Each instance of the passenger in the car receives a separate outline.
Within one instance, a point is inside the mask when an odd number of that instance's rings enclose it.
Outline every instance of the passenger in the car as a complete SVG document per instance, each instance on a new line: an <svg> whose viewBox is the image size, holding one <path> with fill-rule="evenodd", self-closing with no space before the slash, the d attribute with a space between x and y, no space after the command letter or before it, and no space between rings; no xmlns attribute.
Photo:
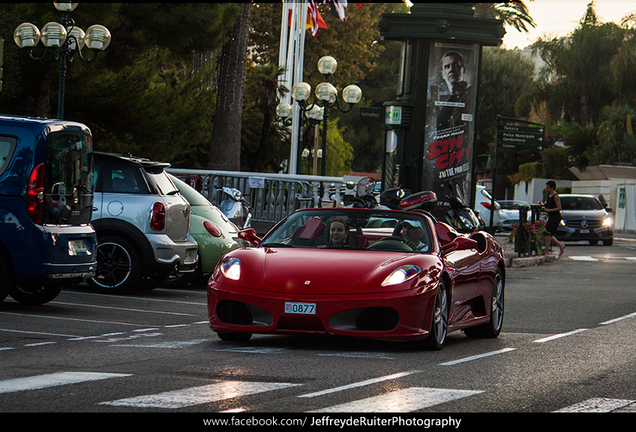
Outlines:
<svg viewBox="0 0 636 432"><path fill-rule="evenodd" d="M350 229L347 223L344 218L337 217L333 219L329 225L328 234L328 241L326 245L319 246L319 247L330 248L346 248L350 247L349 240Z"/></svg>

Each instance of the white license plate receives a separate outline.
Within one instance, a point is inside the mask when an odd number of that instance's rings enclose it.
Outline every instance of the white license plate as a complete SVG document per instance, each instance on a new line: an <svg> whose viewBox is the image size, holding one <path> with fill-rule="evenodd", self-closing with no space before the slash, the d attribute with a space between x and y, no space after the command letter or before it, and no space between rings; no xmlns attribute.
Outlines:
<svg viewBox="0 0 636 432"><path fill-rule="evenodd" d="M587 234L591 231L588 229L581 229L580 232L582 234Z"/></svg>
<svg viewBox="0 0 636 432"><path fill-rule="evenodd" d="M307 303L289 302L285 302L285 314L297 314L316 315L316 303Z"/></svg>
<svg viewBox="0 0 636 432"><path fill-rule="evenodd" d="M91 253L88 249L84 240L71 240L68 242L69 254L69 255L73 256L82 255L88 255Z"/></svg>

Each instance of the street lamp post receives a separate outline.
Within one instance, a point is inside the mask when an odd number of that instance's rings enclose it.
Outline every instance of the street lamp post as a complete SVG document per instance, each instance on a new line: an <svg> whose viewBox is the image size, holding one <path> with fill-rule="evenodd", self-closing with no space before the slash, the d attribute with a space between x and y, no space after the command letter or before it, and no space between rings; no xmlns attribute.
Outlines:
<svg viewBox="0 0 636 432"><path fill-rule="evenodd" d="M329 77L336 71L337 63L333 57L329 56L324 56L318 62L318 70L324 76L325 80L316 87L314 101L309 107L307 101L311 93L311 86L307 83L303 82L295 84L292 88L292 98L299 102L301 110L305 112L309 111L316 105L324 109L322 117L323 125L322 148L321 173L322 177L326 175L327 133L327 125L329 109L334 107L344 113L348 112L361 100L362 92L358 86L354 85L348 85L342 92L343 100L349 105L348 109L341 108L338 96L338 92L335 86L329 82Z"/></svg>
<svg viewBox="0 0 636 432"><path fill-rule="evenodd" d="M34 25L30 23L21 23L14 32L14 40L18 47L26 49L33 60L41 60L45 58L48 52L52 52L54 59L59 61L58 119L62 119L64 115L64 103L65 81L68 64L73 60L75 54L86 63L90 63L95 60L99 52L105 50L111 42L111 36L109 30L101 25L94 25L88 28L86 32L76 26L74 20L67 15L77 7L77 3L62 1L54 1L55 8L63 13L60 23L52 22L45 24L41 31ZM38 57L34 55L32 49L41 41L45 48L43 54ZM92 58L85 58L81 52L85 46L93 52Z"/></svg>
<svg viewBox="0 0 636 432"><path fill-rule="evenodd" d="M314 126L318 124L322 121L323 117L324 108L314 104L310 107L306 109L303 103L299 102L299 115L300 115L298 123L298 147L299 151L297 157L297 167L300 172L300 167L301 155L300 151L303 147L304 134L303 129L304 126ZM278 105L276 110L277 116L277 121L280 121L284 126L289 126L293 123L291 118L293 109L290 104L283 102ZM314 149L314 160L317 156L316 148ZM316 175L316 169L314 168L313 174Z"/></svg>

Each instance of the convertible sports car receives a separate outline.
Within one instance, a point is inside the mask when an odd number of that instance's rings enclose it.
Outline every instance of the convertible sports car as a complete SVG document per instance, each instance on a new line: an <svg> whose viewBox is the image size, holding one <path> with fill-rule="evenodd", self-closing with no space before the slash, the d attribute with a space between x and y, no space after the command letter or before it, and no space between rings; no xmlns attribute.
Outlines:
<svg viewBox="0 0 636 432"><path fill-rule="evenodd" d="M389 210L346 208L299 209L277 224L261 241L251 229L241 231L239 235L256 246L235 249L224 256L210 278L208 285L209 326L223 340L246 341L255 333L316 333L393 340L424 340L432 349L441 349L449 332L462 329L468 336L497 337L502 329L504 306L505 266L502 248L494 238L485 232L463 234L423 213Z"/></svg>

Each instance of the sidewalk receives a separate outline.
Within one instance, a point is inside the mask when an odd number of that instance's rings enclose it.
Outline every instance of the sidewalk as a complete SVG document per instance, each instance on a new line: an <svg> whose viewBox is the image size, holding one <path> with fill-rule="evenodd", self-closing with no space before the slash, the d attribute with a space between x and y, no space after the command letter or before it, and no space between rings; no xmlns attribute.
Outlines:
<svg viewBox="0 0 636 432"><path fill-rule="evenodd" d="M504 249L504 255L507 268L516 268L532 266L554 262L560 258L558 247L554 246L552 252L545 256L536 256L536 255L525 257L521 256L521 258L517 252L514 252L514 244L508 243L508 234L504 233L496 233L495 236ZM614 231L614 240L636 242L636 232L630 231Z"/></svg>

